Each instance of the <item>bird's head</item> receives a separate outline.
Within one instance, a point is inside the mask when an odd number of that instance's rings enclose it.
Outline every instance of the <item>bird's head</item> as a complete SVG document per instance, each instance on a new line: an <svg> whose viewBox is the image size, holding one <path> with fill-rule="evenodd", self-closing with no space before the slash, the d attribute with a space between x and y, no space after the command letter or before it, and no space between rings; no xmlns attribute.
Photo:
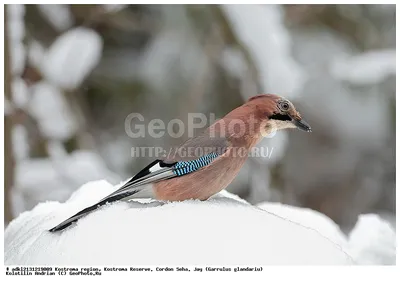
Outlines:
<svg viewBox="0 0 400 282"><path fill-rule="evenodd" d="M300 114L289 100L277 95L271 94L263 94L252 97L248 100L247 105L253 108L257 117L263 121L265 125L265 129L269 132L273 130L278 130L288 128L297 128L303 131L311 132L311 128L309 124L303 120Z"/></svg>

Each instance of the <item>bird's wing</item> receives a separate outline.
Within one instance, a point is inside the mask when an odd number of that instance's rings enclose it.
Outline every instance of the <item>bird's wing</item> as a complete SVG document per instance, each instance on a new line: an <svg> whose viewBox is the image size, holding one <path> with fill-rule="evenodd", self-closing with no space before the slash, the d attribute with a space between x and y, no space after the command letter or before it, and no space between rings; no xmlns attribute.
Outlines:
<svg viewBox="0 0 400 282"><path fill-rule="evenodd" d="M215 153L222 156L230 145L230 143L227 138L223 137L209 136L212 134L207 131L200 135L187 140L182 144L178 147L173 150L172 149L164 160L164 162L168 163L172 163L182 161L189 161L196 160L208 154Z"/></svg>
<svg viewBox="0 0 400 282"><path fill-rule="evenodd" d="M207 131L201 135L190 139L189 139L180 146L170 152L166 158L162 160L156 160L138 173L119 189L102 200L105 200L110 197L114 197L120 195L124 198L130 196L132 191L136 191L138 186L172 178L193 172L209 164L219 156L223 155L229 146L229 143L225 137L209 137Z"/></svg>
<svg viewBox="0 0 400 282"><path fill-rule="evenodd" d="M156 160L143 169L133 177L120 188L97 203L81 211L48 231L53 232L64 229L82 217L96 210L102 206L131 196L143 189L143 185L160 181L176 177L180 177L200 169L208 165L217 158L225 153L229 146L227 139L223 137L210 137L206 131L202 135L189 139L175 150L171 150L168 156L162 160Z"/></svg>

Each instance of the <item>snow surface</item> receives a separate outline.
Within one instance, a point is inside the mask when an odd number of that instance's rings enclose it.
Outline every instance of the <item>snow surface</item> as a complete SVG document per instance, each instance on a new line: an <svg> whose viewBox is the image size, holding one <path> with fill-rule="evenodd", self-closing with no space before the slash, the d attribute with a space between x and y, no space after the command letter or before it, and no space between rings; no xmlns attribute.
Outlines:
<svg viewBox="0 0 400 282"><path fill-rule="evenodd" d="M263 92L280 93L288 98L292 98L298 94L302 87L306 78L305 74L299 64L293 58L291 54L291 37L283 22L283 8L277 5L222 5L221 7L230 22L235 33L248 49L258 69L261 84Z"/></svg>
<svg viewBox="0 0 400 282"><path fill-rule="evenodd" d="M12 101L15 106L19 108L25 108L28 103L29 99L28 87L23 79L19 77L15 77L12 81L12 87L11 85L12 93Z"/></svg>
<svg viewBox="0 0 400 282"><path fill-rule="evenodd" d="M44 81L37 83L31 88L32 92L28 110L38 123L41 131L43 135L51 139L61 140L65 140L73 136L78 127L76 119L75 119L63 94L58 88L46 82Z"/></svg>
<svg viewBox="0 0 400 282"><path fill-rule="evenodd" d="M57 4L48 5L46 4L41 4L39 5L38 6L39 10L44 18L55 27L58 31L63 31L69 28L73 25L74 20L69 8L67 5Z"/></svg>
<svg viewBox="0 0 400 282"><path fill-rule="evenodd" d="M357 264L378 265L396 265L396 239L394 227L388 221L384 220L379 216L375 214L366 214L360 215L357 223L353 230L350 232L349 237L342 233L339 227L335 222L325 215L310 209L290 206L279 203L261 203L256 206L268 211L299 223L304 226L311 228L319 232L329 239L342 247L354 260Z"/></svg>
<svg viewBox="0 0 400 282"><path fill-rule="evenodd" d="M124 9L128 5L122 4L102 4L103 9L107 12L110 13L115 13L120 11Z"/></svg>
<svg viewBox="0 0 400 282"><path fill-rule="evenodd" d="M352 264L353 260L336 244L317 231L264 211L225 191L221 192L207 201L190 200L181 202L171 202L165 203L147 199L136 199L135 201L121 202L107 206L83 218L75 225L59 233L49 233L47 230L86 206L92 204L116 189L105 180L87 183L74 193L66 203L48 202L39 204L31 211L25 212L10 223L5 232L5 264L54 265L91 265L96 264L119 265L191 265L195 264L220 265L258 264L267 265L335 265Z"/></svg>
<svg viewBox="0 0 400 282"><path fill-rule="evenodd" d="M394 229L388 222L384 221L378 216L374 214L369 214L365 215L360 215L356 225L349 236L349 250L355 260L357 260L360 264L377 265L375 264L394 265L396 262L396 238Z"/></svg>
<svg viewBox="0 0 400 282"><path fill-rule="evenodd" d="M93 179L105 179L111 182L115 183L120 179L110 171L109 171L104 162L97 154L90 151L85 151L76 151L69 155L53 158L38 159L20 158L16 165L16 173L15 184L12 191L13 211L14 215L18 215L22 212L32 209L37 203L48 200L59 201L64 201L68 199L72 192L82 185ZM25 150L21 147L20 154ZM24 132L19 132L19 134L24 134ZM22 143L18 146L22 147Z"/></svg>
<svg viewBox="0 0 400 282"><path fill-rule="evenodd" d="M11 58L11 71L13 75L17 75L21 74L24 68L25 64L25 50L24 46L22 42L25 32L24 20L25 10L24 5L18 4L11 4L6 7L9 14L8 23L8 37L9 50Z"/></svg>
<svg viewBox="0 0 400 282"><path fill-rule="evenodd" d="M27 57L29 61L32 66L38 69L42 69L42 62L43 62L46 51L46 49L37 41L33 39L31 41L27 43Z"/></svg>
<svg viewBox="0 0 400 282"><path fill-rule="evenodd" d="M266 202L256 205L265 210L289 219L302 225L313 229L319 232L329 239L337 244L344 246L347 244L347 239L340 229L338 225L331 219L325 215L314 210L310 209L291 206L286 205L279 203L271 203Z"/></svg>
<svg viewBox="0 0 400 282"><path fill-rule="evenodd" d="M333 61L330 69L332 76L344 81L350 82L354 84L367 85L381 83L386 77L396 74L396 49L386 49L384 50L376 50L363 53L358 55L347 57Z"/></svg>
<svg viewBox="0 0 400 282"><path fill-rule="evenodd" d="M17 162L27 158L29 155L29 144L28 133L26 129L23 125L17 124L15 124L12 128L12 133L11 135L13 147L12 146L13 151L13 155L15 159Z"/></svg>
<svg viewBox="0 0 400 282"><path fill-rule="evenodd" d="M73 89L77 88L98 63L101 57L103 43L100 35L93 30L88 28L79 27L77 28L71 29L59 36L49 48L44 56L42 64L42 71L47 79L64 89Z"/></svg>

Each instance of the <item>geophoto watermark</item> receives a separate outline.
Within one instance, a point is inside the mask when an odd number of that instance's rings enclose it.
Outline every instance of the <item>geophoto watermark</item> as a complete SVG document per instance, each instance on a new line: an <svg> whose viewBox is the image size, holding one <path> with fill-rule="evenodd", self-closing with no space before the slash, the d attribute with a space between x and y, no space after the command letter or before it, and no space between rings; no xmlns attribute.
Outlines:
<svg viewBox="0 0 400 282"><path fill-rule="evenodd" d="M242 137L246 135L260 134L264 137L271 138L275 136L277 129L270 126L266 130L266 121L261 122L254 116L250 115L245 121L241 119L218 120L215 118L215 114L211 113L208 118L204 113L189 113L186 122L176 118L166 122L160 119L152 119L145 123L145 117L139 113L130 113L125 120L125 130L127 135L132 138L144 138L149 136L153 138L161 138L165 136L165 134L173 138L182 138L185 134L189 138L195 137L196 130L206 129L206 128L215 124L215 130L210 131L210 137L226 137L233 133L238 137Z"/></svg>
<svg viewBox="0 0 400 282"><path fill-rule="evenodd" d="M275 136L277 130L271 126L267 127L262 121L253 116L246 117L246 122L241 119L217 120L215 114L211 113L208 117L202 113L189 113L185 122L180 119L173 119L167 122L160 119L152 119L147 122L143 115L139 113L130 113L125 120L125 131L128 136L135 139L140 138L162 138L166 135L173 138L180 138L184 136L188 138L192 138L196 136L196 131L200 131L212 126L214 128L208 132L211 138L226 137L234 134L236 138L247 138L247 135L261 135L267 138L271 138ZM198 158L211 153L215 153L226 156L241 157L249 156L254 157L270 158L273 151L273 147L254 147L249 150L244 147L238 147L230 148L228 152L225 151L226 148L211 147L190 147L166 149L162 147L141 147L131 147L131 157L165 158L168 157L172 158L176 157L181 158Z"/></svg>
<svg viewBox="0 0 400 282"><path fill-rule="evenodd" d="M170 148L167 150L161 147L131 147L131 157L134 158L140 157L157 158L164 158L168 157L173 158L199 158L210 153L214 152L220 155L229 155L235 157L254 157L271 158L274 148L272 147L254 147L249 150L245 148L241 147L232 148L227 152L221 148L205 147L188 147L183 149L181 148Z"/></svg>

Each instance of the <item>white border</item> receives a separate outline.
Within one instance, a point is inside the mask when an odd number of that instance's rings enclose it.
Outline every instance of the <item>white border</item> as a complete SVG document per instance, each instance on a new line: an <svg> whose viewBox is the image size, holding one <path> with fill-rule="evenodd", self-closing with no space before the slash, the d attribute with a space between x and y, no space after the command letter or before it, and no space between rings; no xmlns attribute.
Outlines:
<svg viewBox="0 0 400 282"><path fill-rule="evenodd" d="M144 279L142 281L156 280L161 281L165 280L182 281L204 281L214 277L220 281L248 280L249 281L283 281L287 280L294 281L357 281L361 280L384 281L400 281L398 266L392 267L370 267L366 266L348 267L315 267L265 266L263 272L241 272L237 273L229 272L220 273L210 272L195 273L177 272L166 273L162 272L153 272L149 273L139 272L134 273L130 272L126 273L116 272L103 273L103 275L95 277L81 276L74 276L74 279L83 279L87 280L98 279L107 281L111 278L128 280L137 279ZM396 98L396 148L398 144L398 134L400 127L399 118L397 114L399 103ZM353 4L359 4L363 3L374 4L384 4L379 1L352 1ZM4 148L4 121L3 119L1 134L1 147ZM28 279L36 282L49 277L30 276ZM4 29L3 27L1 37L2 42L1 46L4 59ZM246 1L246 4L265 4L265 1ZM239 4L239 1L219 1L219 3L228 4ZM396 22L396 47L399 44L398 39L399 36ZM399 209L399 193L396 194L396 208ZM308 4L322 4L321 1L309 1ZM70 279L70 276L55 276L59 279ZM1 193L3 207L1 212L4 213L4 194ZM1 9L2 20L4 20L4 4ZM336 4L348 4L348 1L337 1ZM7 279L11 279L11 276L5 277L5 269L3 269L2 276ZM385 4L395 4L397 1L385 1ZM399 151L396 149L396 167L399 155ZM277 3L284 4L289 2L273 1L271 4ZM4 152L3 150L1 166L4 166ZM396 77L396 94L399 82L398 77ZM292 1L297 4L307 3L303 1ZM201 4L214 3L211 1L202 1ZM151 1L154 4L158 3L162 4L164 1ZM4 179L4 168L1 168L1 175ZM17 280L26 278L28 277L12 277ZM187 1L175 1L179 4L187 3ZM54 1L42 1L42 3L54 3ZM4 79L1 82L2 89L4 89ZM2 252L4 254L4 244L1 244ZM7 2L10 3L19 3L24 4L19 1ZM399 179L398 172L396 168L396 179ZM399 14L399 9L396 4L396 13ZM398 217L395 223L399 226ZM92 1L85 1L88 3L97 3ZM4 72L4 64L0 72ZM31 1L25 1L25 3L34 3ZM398 56L396 59L396 65L398 65ZM81 3L77 1L70 1L74 3ZM2 235L4 243L4 231ZM2 258L4 267L4 256ZM149 1L143 2L141 3L149 3ZM2 111L4 111L4 106L2 106Z"/></svg>

